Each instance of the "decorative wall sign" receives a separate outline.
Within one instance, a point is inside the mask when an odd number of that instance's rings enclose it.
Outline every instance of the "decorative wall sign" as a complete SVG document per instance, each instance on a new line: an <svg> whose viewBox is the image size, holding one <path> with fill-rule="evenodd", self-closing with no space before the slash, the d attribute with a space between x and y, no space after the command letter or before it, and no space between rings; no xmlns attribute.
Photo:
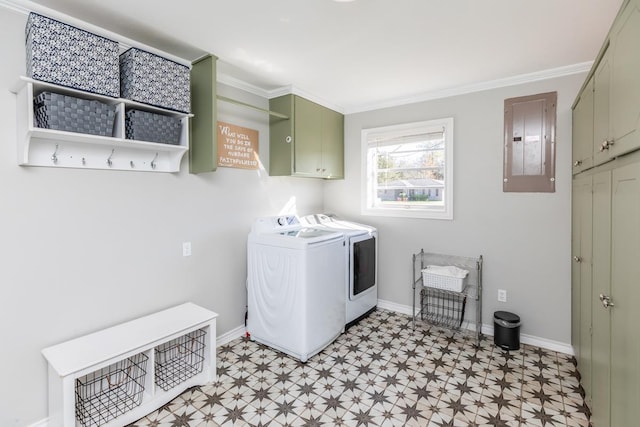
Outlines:
<svg viewBox="0 0 640 427"><path fill-rule="evenodd" d="M223 122L217 122L217 129L218 159L218 166L246 169L259 169L259 158L258 154L259 142L259 131Z"/></svg>

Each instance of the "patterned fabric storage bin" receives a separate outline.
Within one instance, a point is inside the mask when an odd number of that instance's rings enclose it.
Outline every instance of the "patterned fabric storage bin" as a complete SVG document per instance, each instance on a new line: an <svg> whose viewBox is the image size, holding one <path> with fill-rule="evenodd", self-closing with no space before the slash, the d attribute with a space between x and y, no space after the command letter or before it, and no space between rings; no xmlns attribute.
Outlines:
<svg viewBox="0 0 640 427"><path fill-rule="evenodd" d="M49 18L35 13L30 13L25 29L26 35L26 44L27 74L31 78L73 88L114 97L120 97L119 70L119 46L117 42L108 39Z"/></svg>
<svg viewBox="0 0 640 427"><path fill-rule="evenodd" d="M123 98L177 111L190 113L190 71L188 67L151 53L136 48L132 48L120 55L120 91Z"/></svg>
<svg viewBox="0 0 640 427"><path fill-rule="evenodd" d="M87 100L51 92L42 92L34 98L34 125L41 128L112 137L113 132L115 113L115 107L96 100Z"/></svg>
<svg viewBox="0 0 640 427"><path fill-rule="evenodd" d="M179 143L181 128L181 120L178 118L133 109L127 111L125 117L125 132L126 138L141 141L155 142L169 144L178 145Z"/></svg>

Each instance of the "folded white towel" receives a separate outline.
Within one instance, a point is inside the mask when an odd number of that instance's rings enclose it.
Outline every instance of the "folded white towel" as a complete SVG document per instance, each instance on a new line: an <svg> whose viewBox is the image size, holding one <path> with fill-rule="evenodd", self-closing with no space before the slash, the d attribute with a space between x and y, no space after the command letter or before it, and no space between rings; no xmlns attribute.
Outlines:
<svg viewBox="0 0 640 427"><path fill-rule="evenodd" d="M442 276L446 276L460 279L465 278L469 272L466 270L459 268L455 266L445 266L431 265L427 265L426 271L429 273L438 275Z"/></svg>

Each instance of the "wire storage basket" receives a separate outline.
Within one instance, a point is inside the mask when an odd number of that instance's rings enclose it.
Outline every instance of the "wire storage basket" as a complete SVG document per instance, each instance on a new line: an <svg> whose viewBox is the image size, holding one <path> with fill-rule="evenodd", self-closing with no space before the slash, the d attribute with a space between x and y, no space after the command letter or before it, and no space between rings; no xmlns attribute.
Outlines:
<svg viewBox="0 0 640 427"><path fill-rule="evenodd" d="M427 266L427 269L422 269L423 285L428 287L458 292L462 292L464 288L464 279L465 275L462 277L451 276L435 268L438 266ZM460 270L465 272L467 270Z"/></svg>
<svg viewBox="0 0 640 427"><path fill-rule="evenodd" d="M155 383L164 390L167 391L197 374L202 371L205 357L205 340L206 332L203 328L179 337L166 343L160 345L155 348Z"/></svg>
<svg viewBox="0 0 640 427"><path fill-rule="evenodd" d="M75 410L77 419L84 427L91 427L103 425L111 420L140 405L143 397L148 356L142 353L135 355L77 379L75 388L76 398Z"/></svg>
<svg viewBox="0 0 640 427"><path fill-rule="evenodd" d="M417 321L423 320L427 323L474 335L478 344L480 344L482 323L482 278L483 256L469 257L436 253L421 251L412 255L412 296L413 326L415 330Z"/></svg>
<svg viewBox="0 0 640 427"><path fill-rule="evenodd" d="M452 329L457 329L461 327L464 317L467 297L466 294L429 287L426 287L421 290L421 319L436 325L445 326Z"/></svg>

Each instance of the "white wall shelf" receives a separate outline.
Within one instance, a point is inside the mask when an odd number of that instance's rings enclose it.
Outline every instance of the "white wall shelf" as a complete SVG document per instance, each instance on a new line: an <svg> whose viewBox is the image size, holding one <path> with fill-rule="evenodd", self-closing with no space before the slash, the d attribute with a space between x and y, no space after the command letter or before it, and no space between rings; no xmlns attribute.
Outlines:
<svg viewBox="0 0 640 427"><path fill-rule="evenodd" d="M120 98L113 98L35 80L23 76L13 90L17 95L18 165L35 166L161 172L179 172L182 158L188 150L189 138L189 119L193 115L160 108L137 102ZM87 99L93 99L116 106L114 137L109 137L39 128L34 125L33 97L44 90ZM125 110L133 108L180 118L182 123L179 144L175 145L125 139Z"/></svg>
<svg viewBox="0 0 640 427"><path fill-rule="evenodd" d="M48 362L49 394L49 427L59 426L70 427L83 424L76 420L76 394L77 380L93 374L105 368L140 354L146 356L146 375L140 404L109 420L104 426L119 426L128 424L139 419L152 412L188 388L214 381L216 377L216 322L217 314L192 303L186 303L181 305L87 335L44 349L42 353ZM204 331L204 358L201 371L165 391L166 385L157 376L162 375L157 353L164 354L167 343L196 331ZM182 355L189 345L183 345L178 351ZM106 377L106 383L111 387L114 381Z"/></svg>

